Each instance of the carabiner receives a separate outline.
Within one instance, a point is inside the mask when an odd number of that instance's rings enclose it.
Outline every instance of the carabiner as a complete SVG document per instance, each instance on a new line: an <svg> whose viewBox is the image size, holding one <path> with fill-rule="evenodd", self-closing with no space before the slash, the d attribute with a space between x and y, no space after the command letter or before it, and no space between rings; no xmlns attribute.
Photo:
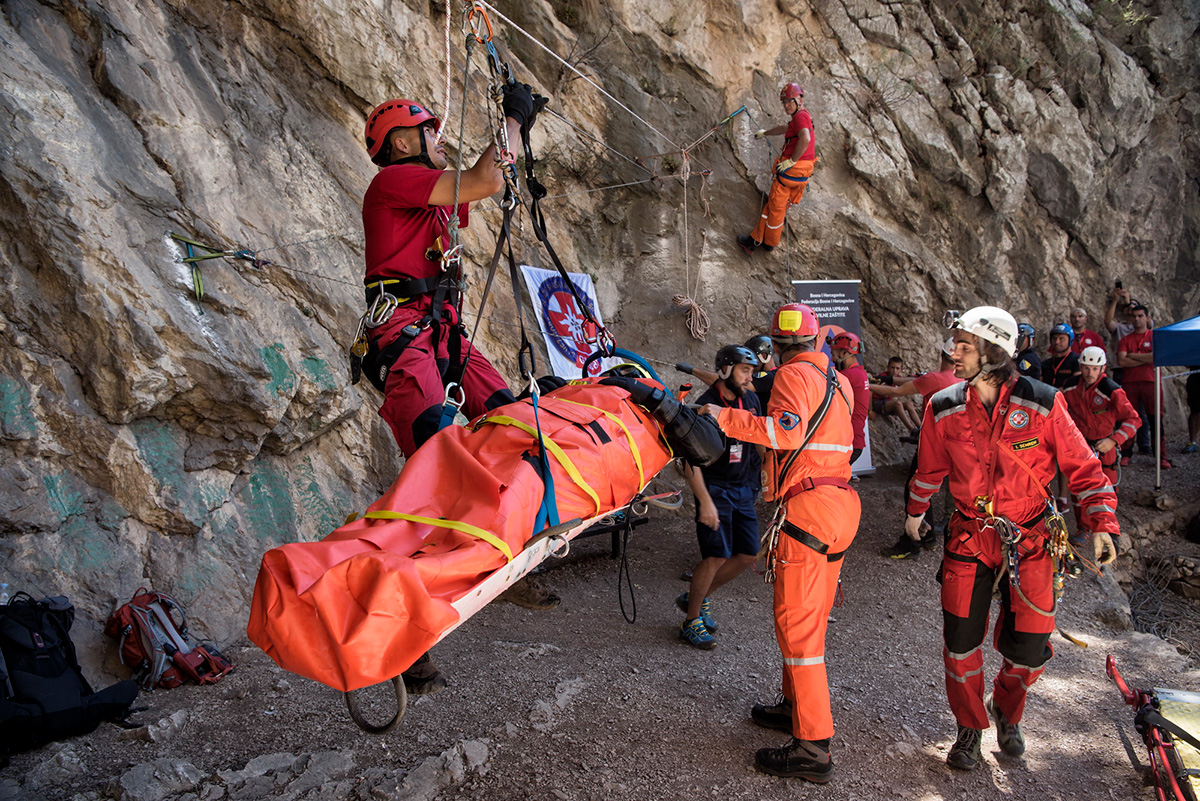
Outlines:
<svg viewBox="0 0 1200 801"><path fill-rule="evenodd" d="M363 316L363 321L366 327L374 329L388 322L399 305L397 298L387 292L382 291L376 297L370 308Z"/></svg>
<svg viewBox="0 0 1200 801"><path fill-rule="evenodd" d="M486 44L491 48L491 43L494 33L491 23L486 11L481 3L475 1L467 15L467 24L470 28L471 33L479 43ZM479 23L476 19L477 12L487 30L487 34L486 38L481 37Z"/></svg>
<svg viewBox="0 0 1200 801"><path fill-rule="evenodd" d="M614 356L616 348L615 343L615 338L606 327L599 327L597 334L597 348L605 358Z"/></svg>
<svg viewBox="0 0 1200 801"><path fill-rule="evenodd" d="M444 401L444 406L451 406L457 410L461 408L465 402L465 391L461 385L456 382L452 382L446 386L446 391ZM457 396L454 395L457 390Z"/></svg>

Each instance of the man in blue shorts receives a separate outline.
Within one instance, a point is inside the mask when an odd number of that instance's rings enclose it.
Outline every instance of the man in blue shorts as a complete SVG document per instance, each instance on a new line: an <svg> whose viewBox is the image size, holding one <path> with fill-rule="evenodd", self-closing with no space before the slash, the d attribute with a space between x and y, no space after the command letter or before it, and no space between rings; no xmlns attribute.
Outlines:
<svg viewBox="0 0 1200 801"><path fill-rule="evenodd" d="M757 446L729 438L722 458L707 467L691 468L688 482L696 498L697 534L702 561L694 568L689 590L676 598L676 604L687 615L680 628L680 638L696 648L707 649L715 648L717 624L711 612L710 594L752 565L759 551L759 534L755 503L759 491L762 460ZM745 346L727 345L718 350L715 364L718 379L697 401L698 405L713 404L749 410L756 414L762 414L752 377L759 364L756 355Z"/></svg>

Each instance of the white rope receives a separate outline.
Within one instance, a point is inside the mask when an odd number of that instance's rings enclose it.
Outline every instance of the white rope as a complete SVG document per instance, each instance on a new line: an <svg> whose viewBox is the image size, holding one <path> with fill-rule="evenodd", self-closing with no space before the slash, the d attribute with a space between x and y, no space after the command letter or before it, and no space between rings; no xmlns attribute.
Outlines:
<svg viewBox="0 0 1200 801"><path fill-rule="evenodd" d="M441 138L447 124L450 113L451 93L451 43L450 39L451 23L451 0L446 0L445 7L444 47L445 51L445 78L443 114L437 133L437 139Z"/></svg>
<svg viewBox="0 0 1200 801"><path fill-rule="evenodd" d="M493 6L484 0L476 0L480 5L493 12L502 20L515 30L523 35L568 69L577 75L618 106L669 143L678 150L684 150L681 146L664 133L655 127L592 80L529 33L523 29Z"/></svg>
<svg viewBox="0 0 1200 801"><path fill-rule="evenodd" d="M683 164L682 175L683 203L683 248L685 263L685 291L690 291L692 295L675 295L672 300L675 305L685 308L685 322L691 336L703 342L710 327L710 321L706 312L694 298L699 288L699 268L694 289L690 286L689 229L688 202L687 194L691 168L688 151L682 151Z"/></svg>

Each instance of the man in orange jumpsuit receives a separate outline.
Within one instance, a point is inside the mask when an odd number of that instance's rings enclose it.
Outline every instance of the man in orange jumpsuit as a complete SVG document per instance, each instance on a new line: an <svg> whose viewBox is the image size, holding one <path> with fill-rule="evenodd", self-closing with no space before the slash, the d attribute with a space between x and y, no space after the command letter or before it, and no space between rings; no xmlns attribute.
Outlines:
<svg viewBox="0 0 1200 801"><path fill-rule="evenodd" d="M834 732L824 656L827 621L837 590L842 557L857 532L861 508L858 496L849 483L853 433L851 423L854 399L852 388L818 348L819 322L809 306L789 303L777 311L771 333L780 361L764 418L745 410L708 404L700 410L715 417L726 436L767 446L768 473L775 497L783 503L786 515L772 552L775 567L774 606L777 639L783 656L782 698L774 705L755 705L751 717L758 725L792 732L793 739L781 748L761 748L756 754L756 765L767 773L825 783L832 778L833 766L829 745Z"/></svg>
<svg viewBox="0 0 1200 801"><path fill-rule="evenodd" d="M1076 383L1063 390L1069 414L1088 443L1097 453L1106 477L1115 486L1119 483L1118 460L1120 447L1135 436L1142 421L1122 388L1106 374L1107 356L1102 347L1090 346L1081 352L1079 358L1081 377ZM1077 533L1072 538L1072 545L1078 549L1090 545L1091 535L1085 526L1082 506L1090 500L1086 497L1072 496L1072 503L1077 525ZM1081 572L1079 564L1073 561L1069 568L1073 576Z"/></svg>
<svg viewBox="0 0 1200 801"><path fill-rule="evenodd" d="M760 219L750 235L738 235L737 242L748 256L759 246L768 251L779 245L788 207L801 201L816 161L814 128L811 116L804 106L804 91L797 83L788 83L781 89L780 98L784 111L791 118L787 124L756 132L755 138L781 135L785 137L783 150L773 165L774 176L767 202L762 211Z"/></svg>
<svg viewBox="0 0 1200 801"><path fill-rule="evenodd" d="M1095 533L1094 555L1101 565L1116 558L1112 537L1119 533L1115 493L1096 458L1068 414L1066 402L1055 388L1018 374L1014 360L1018 335L1016 320L1005 310L983 305L953 318L955 373L962 381L934 394L926 408L920 441L918 471L911 481L906 528L915 539L931 497L946 476L957 508L950 522L940 574L944 627L944 656L947 696L958 725L957 737L946 759L951 768L971 770L981 763L981 735L994 718L1001 750L1014 757L1023 753L1026 747L1020 725L1028 689L1036 682L1053 653L1048 641L1055 624L1054 560L1049 549L1047 486L1061 469L1073 494L1088 499L1083 511L1086 527ZM1003 658L991 697L985 698L983 644L993 593L998 586L1001 601L993 643Z"/></svg>

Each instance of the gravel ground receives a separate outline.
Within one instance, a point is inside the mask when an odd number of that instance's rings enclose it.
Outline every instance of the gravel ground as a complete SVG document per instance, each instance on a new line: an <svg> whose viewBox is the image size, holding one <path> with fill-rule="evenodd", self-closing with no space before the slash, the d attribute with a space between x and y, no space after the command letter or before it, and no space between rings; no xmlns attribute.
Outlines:
<svg viewBox="0 0 1200 801"><path fill-rule="evenodd" d="M230 648L238 670L215 687L153 692L139 701L151 708L136 717L162 724L124 735L108 724L93 734L17 756L0 775L0 798L93 801L105 798L256 799L265 798L658 799L890 798L1153 799L1138 770L1146 755L1132 727L1133 715L1103 671L1106 654L1116 654L1126 679L1136 686L1168 686L1200 692L1199 665L1156 636L1113 628L1113 582L1090 577L1070 581L1060 606L1059 627L1088 644L1085 649L1054 635L1055 658L1030 696L1023 727L1030 747L1022 759L1001 755L992 730L984 734L985 767L964 775L943 764L955 727L943 694L936 552L898 562L877 555L898 534L901 470L885 469L859 483L865 519L843 569L844 603L833 611L827 650L835 723L835 779L826 788L759 774L751 764L755 748L783 744L786 734L754 727L747 718L751 703L774 700L781 663L774 640L769 587L749 572L713 596L721 644L711 652L696 651L679 641L674 597L686 588L679 576L697 558L691 519L655 511L630 542L629 563L636 598L637 622L628 625L619 612L617 570L606 537L581 540L542 576L564 597L560 608L540 613L494 602L435 648L433 653L452 683L437 696L412 699L403 725L386 736L368 736L352 726L339 693L280 670L255 648ZM1200 458L1165 476L1165 489L1185 502L1196 500ZM1165 533L1154 547L1200 557L1200 547ZM1128 529L1173 514L1130 508L1121 513ZM1153 473L1135 465L1121 494L1150 485ZM148 775L174 759L172 781ZM999 661L988 648L987 675L993 676Z"/></svg>

